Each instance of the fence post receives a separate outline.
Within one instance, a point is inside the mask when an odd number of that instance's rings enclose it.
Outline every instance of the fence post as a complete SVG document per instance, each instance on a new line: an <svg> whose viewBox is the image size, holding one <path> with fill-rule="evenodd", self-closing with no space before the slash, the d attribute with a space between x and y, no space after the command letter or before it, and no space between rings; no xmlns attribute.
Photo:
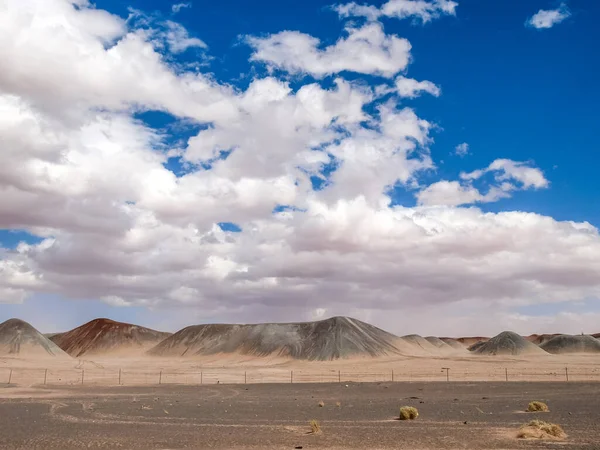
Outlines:
<svg viewBox="0 0 600 450"><path fill-rule="evenodd" d="M394 371L392 368L391 375L391 381L394 382Z"/></svg>
<svg viewBox="0 0 600 450"><path fill-rule="evenodd" d="M159 386L162 382L162 369L159 374Z"/></svg>
<svg viewBox="0 0 600 450"><path fill-rule="evenodd" d="M119 369L119 379L118 384L121 385L121 369Z"/></svg>
<svg viewBox="0 0 600 450"><path fill-rule="evenodd" d="M290 373L290 383L293 383L293 370L291 370Z"/></svg>
<svg viewBox="0 0 600 450"><path fill-rule="evenodd" d="M566 380L568 383L569 379L568 372L568 367L565 367Z"/></svg>
<svg viewBox="0 0 600 450"><path fill-rule="evenodd" d="M247 384L247 373L245 370L244 375L244 384Z"/></svg>
<svg viewBox="0 0 600 450"><path fill-rule="evenodd" d="M505 376L507 382L508 380L508 372L506 367L505 369Z"/></svg>
<svg viewBox="0 0 600 450"><path fill-rule="evenodd" d="M84 369L82 369L82 373L81 382L82 386L84 383Z"/></svg>
<svg viewBox="0 0 600 450"><path fill-rule="evenodd" d="M445 369L446 373L447 382L449 382L449 372L450 368L444 367L442 369L443 372Z"/></svg>
<svg viewBox="0 0 600 450"><path fill-rule="evenodd" d="M11 384L12 374L13 370L11 368L10 370L9 377L7 385L8 383L9 385Z"/></svg>
<svg viewBox="0 0 600 450"><path fill-rule="evenodd" d="M47 375L48 369L45 369L44 381L44 385L46 385L47 379Z"/></svg>
<svg viewBox="0 0 600 450"><path fill-rule="evenodd" d="M201 386L203 383L203 373L202 370L200 376L201 374Z"/></svg>
<svg viewBox="0 0 600 450"><path fill-rule="evenodd" d="M341 370L338 370L338 382L341 383Z"/></svg>

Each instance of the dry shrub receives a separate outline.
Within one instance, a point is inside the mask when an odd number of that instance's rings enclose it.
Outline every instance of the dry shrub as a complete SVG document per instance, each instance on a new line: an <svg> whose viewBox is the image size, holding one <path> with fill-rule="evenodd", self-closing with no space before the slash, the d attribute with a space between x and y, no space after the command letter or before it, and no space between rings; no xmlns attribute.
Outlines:
<svg viewBox="0 0 600 450"><path fill-rule="evenodd" d="M320 407L324 407L325 405L326 404L322 401L319 401L318 406Z"/></svg>
<svg viewBox="0 0 600 450"><path fill-rule="evenodd" d="M533 401L529 403L527 410L529 412L548 412L549 410L547 404L539 401Z"/></svg>
<svg viewBox="0 0 600 450"><path fill-rule="evenodd" d="M340 408L341 406L341 402L337 401L339 402L336 402L336 407Z"/></svg>
<svg viewBox="0 0 600 450"><path fill-rule="evenodd" d="M522 426L518 432L517 437L523 439L539 439L560 440L565 438L566 434L562 428L559 425L546 422L539 420L533 420Z"/></svg>
<svg viewBox="0 0 600 450"><path fill-rule="evenodd" d="M414 407L408 406L404 406L400 408L399 420L412 420L416 419L419 415L418 410Z"/></svg>
<svg viewBox="0 0 600 450"><path fill-rule="evenodd" d="M321 432L321 429L320 424L316 419L312 419L309 423L311 428L311 433L313 434L317 434Z"/></svg>

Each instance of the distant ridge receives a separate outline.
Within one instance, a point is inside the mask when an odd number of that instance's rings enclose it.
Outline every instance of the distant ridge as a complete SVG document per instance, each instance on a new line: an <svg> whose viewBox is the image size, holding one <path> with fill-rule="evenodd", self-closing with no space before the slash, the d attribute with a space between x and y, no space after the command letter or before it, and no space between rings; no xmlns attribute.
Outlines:
<svg viewBox="0 0 600 450"><path fill-rule="evenodd" d="M478 336L475 336L471 337L460 337L455 339L456 341L460 343L466 347L469 347L479 342L486 342L491 338L487 337ZM444 339L446 338L441 338Z"/></svg>
<svg viewBox="0 0 600 450"><path fill-rule="evenodd" d="M67 332L54 334L49 339L73 357L79 357L92 354L142 354L148 349L167 338L170 334L131 324L119 322L103 318L98 318Z"/></svg>
<svg viewBox="0 0 600 450"><path fill-rule="evenodd" d="M425 337L425 340L436 347L440 352L442 354L450 354L465 353L466 351L465 347L458 342L454 341L447 342L437 337L433 336Z"/></svg>
<svg viewBox="0 0 600 450"><path fill-rule="evenodd" d="M440 340L441 340L450 346L456 349L463 350L467 349L466 348L466 347L455 339L453 338L440 338Z"/></svg>
<svg viewBox="0 0 600 450"><path fill-rule="evenodd" d="M0 324L0 355L5 355L25 357L31 356L38 357L63 357L68 358L67 354L51 341L43 335L27 322L14 318L6 321Z"/></svg>
<svg viewBox="0 0 600 450"><path fill-rule="evenodd" d="M180 356L209 355L221 353L234 353L258 356L277 356L308 360L332 360L343 358L366 356L375 357L402 353L396 345L399 341L398 337L369 324L347 317L335 317L315 322L248 324L244 325L220 324L213 324L190 326L179 331L149 350L148 354L158 356Z"/></svg>
<svg viewBox="0 0 600 450"><path fill-rule="evenodd" d="M559 336L562 334L533 334L529 336L524 337L526 338L525 339L539 346L540 345L544 343L557 336Z"/></svg>
<svg viewBox="0 0 600 450"><path fill-rule="evenodd" d="M558 335L539 346L548 353L557 354L584 353L600 353L600 341L597 339L589 335Z"/></svg>
<svg viewBox="0 0 600 450"><path fill-rule="evenodd" d="M516 333L508 331L505 331L494 337L488 341L480 345L475 348L471 347L471 351L478 354L489 355L509 355L544 354L546 352L537 346Z"/></svg>

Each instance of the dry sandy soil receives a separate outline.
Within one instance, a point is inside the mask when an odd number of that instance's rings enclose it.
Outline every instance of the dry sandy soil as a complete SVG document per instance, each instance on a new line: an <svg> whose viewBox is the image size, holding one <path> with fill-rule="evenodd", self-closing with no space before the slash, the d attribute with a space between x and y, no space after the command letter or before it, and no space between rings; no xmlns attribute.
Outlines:
<svg viewBox="0 0 600 450"><path fill-rule="evenodd" d="M0 387L0 448L57 450L86 448L129 449L350 449L532 449L547 448L600 449L600 409L598 403L600 384L571 382L549 383L496 382L492 383L401 382L393 383L287 384L124 387L67 386L30 388ZM569 437L563 442L522 441L516 438L518 427L535 417L562 425ZM412 405L419 409L420 416L414 422L396 421L399 406ZM524 413L530 400L540 400L549 404L550 413ZM323 433L309 435L311 419L318 419Z"/></svg>
<svg viewBox="0 0 600 450"><path fill-rule="evenodd" d="M307 382L368 381L391 381L393 372L394 381L446 381L446 371L441 368L449 368L450 381L505 381L507 374L509 381L566 381L565 367L568 367L569 381L600 381L600 361L597 355L548 355L517 357L471 355L467 353L463 356L443 357L406 357L340 360L328 362L312 362L278 358L263 358L235 355L170 359L154 357L135 357L82 359L42 358L33 359L0 357L0 384L8 382L22 386L41 385L45 380L48 385L68 385L81 384L82 378L84 385L101 385L108 386L120 384L128 386L166 384L267 383Z"/></svg>

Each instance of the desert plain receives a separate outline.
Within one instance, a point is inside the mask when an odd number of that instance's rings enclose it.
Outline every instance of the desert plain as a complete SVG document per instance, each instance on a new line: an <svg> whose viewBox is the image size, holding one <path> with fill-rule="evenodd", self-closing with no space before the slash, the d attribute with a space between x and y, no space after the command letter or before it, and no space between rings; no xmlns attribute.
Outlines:
<svg viewBox="0 0 600 450"><path fill-rule="evenodd" d="M67 332L44 335L27 323L13 318L0 325L0 449L68 449L91 448L148 449L318 449L442 449L600 448L600 364L597 339L593 336L535 335L525 337L506 331L494 337L450 338L398 336L351 318L338 317L321 321L292 324L202 325L188 327L173 334L99 318ZM560 437L518 438L522 426L533 420L559 424L565 432ZM416 407L419 415L415 420L398 420L400 406ZM549 412L526 412L530 401L547 403Z"/></svg>

